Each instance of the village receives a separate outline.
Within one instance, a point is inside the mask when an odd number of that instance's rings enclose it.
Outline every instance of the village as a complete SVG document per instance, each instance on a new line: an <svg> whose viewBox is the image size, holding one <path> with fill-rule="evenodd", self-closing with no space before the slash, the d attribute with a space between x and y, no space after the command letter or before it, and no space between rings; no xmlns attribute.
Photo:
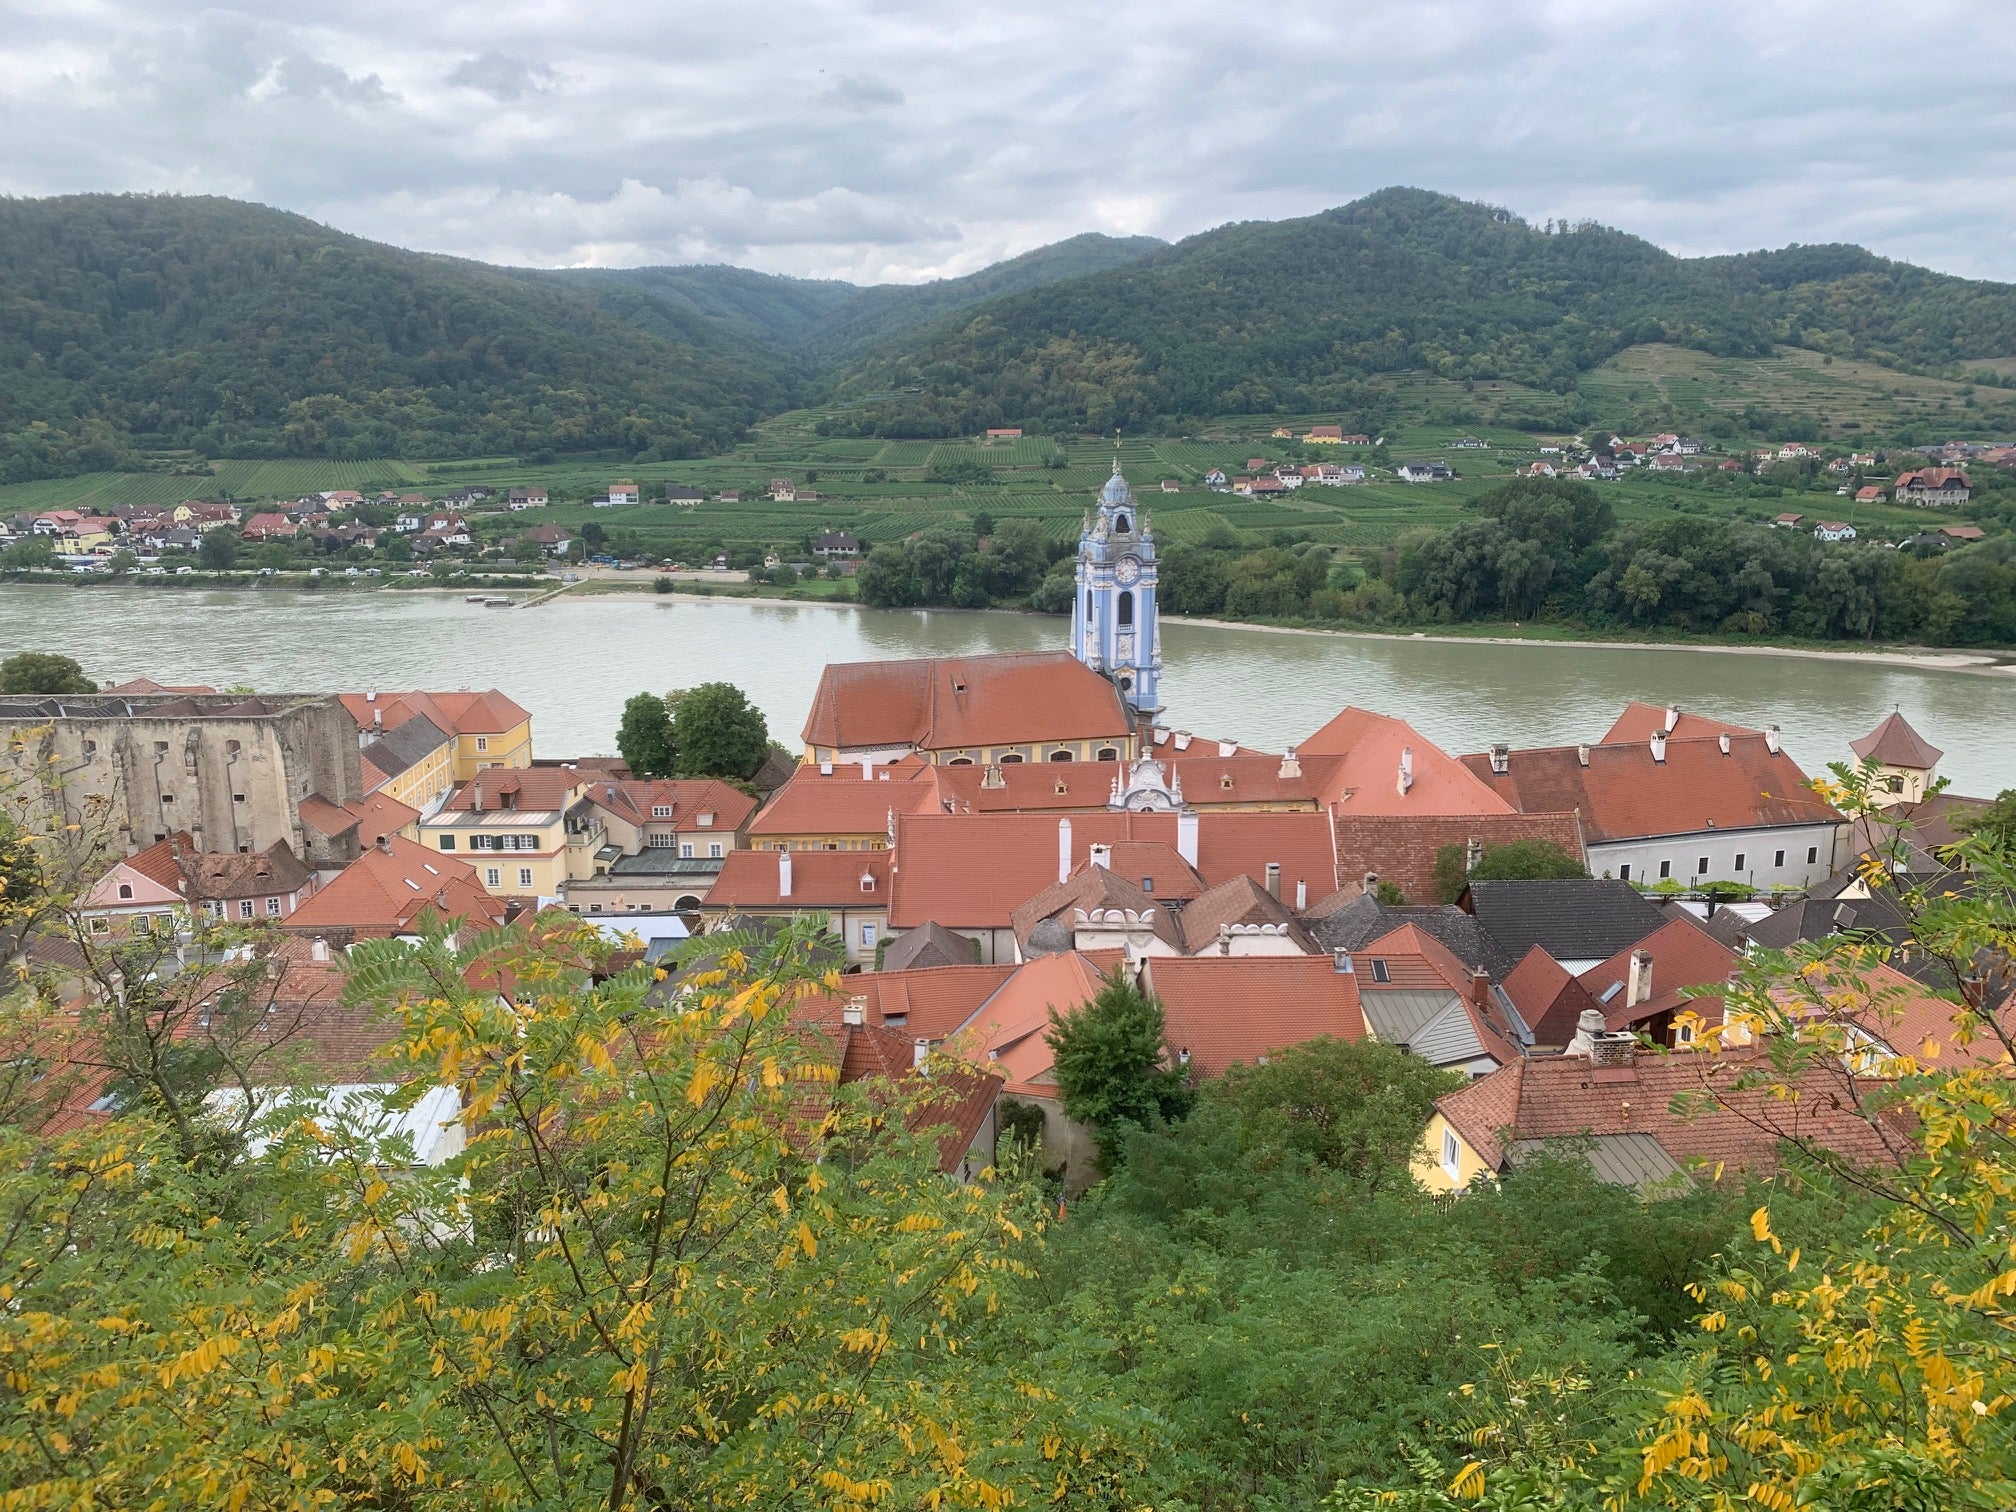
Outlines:
<svg viewBox="0 0 2016 1512"><path fill-rule="evenodd" d="M16 940L17 965L73 1000L93 992L90 950L146 940L163 977L206 967L206 930L245 930L233 948L268 962L271 1001L315 1052L305 1063L328 1085L371 1085L389 1073L374 1054L396 1032L339 1006L342 960L361 942L524 927L562 910L647 964L672 959L694 938L820 921L840 986L801 1010L831 1040L842 1080L959 1068L943 1169L971 1176L992 1166L1004 1108L1041 1118L1042 1165L1074 1192L1097 1175L1091 1133L1064 1115L1047 1030L1119 975L1164 1005L1167 1064L1197 1082L1319 1039L1379 1040L1468 1079L1422 1131L1415 1175L1430 1190L1459 1191L1547 1139L1580 1138L1606 1181L1681 1179L1703 1153L1736 1168L1770 1166L1779 1140L1768 1120L1669 1112L1682 1060L1749 952L1846 937L1907 943L1905 914L1865 861L1877 839L1812 780L1827 763L1847 763L1915 827L1905 870L1914 886L1942 876L1941 850L1990 799L1945 791L1936 748L1895 713L1846 750L1790 753L1779 727L1742 728L1705 711L1634 702L1579 745L1448 753L1398 713L1349 707L1279 752L1214 737L1162 706L1157 541L1117 463L1079 540L1069 649L827 665L794 753L773 752L752 777L651 777L615 758L539 751L530 713L503 690L226 691L140 679L91 694L0 697L14 793L34 802L40 827L100 840L104 864L80 897L81 937ZM1952 1010L1936 971L1904 951L1875 972L1894 1012L1867 1015L1870 1052L1905 1054ZM55 1117L74 1124L117 1111L116 1093L90 1081ZM1589 1069L1630 1088L1592 1096Z"/></svg>

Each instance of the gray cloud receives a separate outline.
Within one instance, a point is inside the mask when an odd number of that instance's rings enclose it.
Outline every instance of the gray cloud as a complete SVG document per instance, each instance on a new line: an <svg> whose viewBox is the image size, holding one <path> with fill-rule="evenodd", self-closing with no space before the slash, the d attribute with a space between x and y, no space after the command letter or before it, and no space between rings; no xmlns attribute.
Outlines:
<svg viewBox="0 0 2016 1512"><path fill-rule="evenodd" d="M1500 203L1530 218L1598 218L1687 254L1842 239L1950 271L2016 280L2016 203L2004 188L2016 166L2016 41L1996 0L1690 0L1284 0L1238 9L1213 0L1116 0L1104 9L1040 0L1006 10L925 0L751 0L734 8L666 7L647 0L451 0L430 8L384 0L100 1L92 7L0 0L0 190L24 194L133 188L226 193L273 203L399 245L537 265L717 260L812 276L908 279L954 274L1085 229L1178 237L1231 220L1308 214L1389 184L1409 183ZM1930 84L1920 63L1900 88L1899 59L1923 59L1926 37L1966 37L1968 63Z"/></svg>

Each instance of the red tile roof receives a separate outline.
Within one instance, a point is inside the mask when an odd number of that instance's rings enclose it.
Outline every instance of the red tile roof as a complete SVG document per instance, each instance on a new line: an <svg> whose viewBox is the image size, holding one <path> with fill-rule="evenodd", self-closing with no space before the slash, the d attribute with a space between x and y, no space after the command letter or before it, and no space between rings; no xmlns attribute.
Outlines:
<svg viewBox="0 0 2016 1512"><path fill-rule="evenodd" d="M1494 1167L1502 1167L1506 1141L1633 1133L1650 1134L1677 1164L1769 1172L1777 1167L1779 1147L1786 1138L1810 1139L1853 1160L1874 1163L1887 1158L1881 1138L1855 1114L1826 1068L1812 1068L1799 1080L1800 1097L1780 1100L1765 1089L1735 1090L1739 1075L1769 1067L1763 1051L1639 1053L1630 1067L1601 1069L1582 1056L1541 1056L1515 1061L1438 1101L1438 1108L1463 1139ZM1675 1097L1712 1092L1713 1104L1689 1118L1671 1111Z"/></svg>
<svg viewBox="0 0 2016 1512"><path fill-rule="evenodd" d="M344 806L341 812L347 820L358 827L361 845L373 847L381 835L396 834L418 821L420 811L382 792L372 792L361 799ZM303 804L303 818L307 817L306 803Z"/></svg>
<svg viewBox="0 0 2016 1512"><path fill-rule="evenodd" d="M930 658L828 665L822 675L803 734L807 745L845 750L911 747L928 750L969 749L1071 739L1125 738L1135 724L1115 685L1064 652L1019 652L967 657Z"/></svg>
<svg viewBox="0 0 2016 1512"><path fill-rule="evenodd" d="M905 1104L904 1123L912 1133L937 1131L940 1170L955 1173L992 1110L1002 1088L1002 1078L981 1069L941 1058L920 1072L915 1063L912 1034L871 1024L847 1024L828 1000L811 1000L794 1008L794 1018L829 1043L838 1061L838 1084L870 1083L878 1102L893 1101ZM991 1161L992 1150L983 1152L985 1161Z"/></svg>
<svg viewBox="0 0 2016 1512"><path fill-rule="evenodd" d="M1007 1092L1056 1095L1051 1073L1053 1058L1046 1037L1052 1007L1066 1015L1095 998L1102 984L1102 973L1118 963L1119 952L1084 953L1069 951L1043 957L1019 967L1010 979L946 1039L945 1050L975 1065L997 1070L1007 1076Z"/></svg>
<svg viewBox="0 0 2016 1512"><path fill-rule="evenodd" d="M1480 1003L1479 987L1488 987L1488 980L1474 978L1470 969L1434 936L1410 922L1352 952L1353 961L1384 960L1389 981L1380 985L1370 974L1358 984L1360 992L1376 993L1382 990L1446 990L1461 999L1480 1048L1501 1065L1519 1058L1523 1051L1502 1005L1485 992Z"/></svg>
<svg viewBox="0 0 2016 1512"><path fill-rule="evenodd" d="M378 693L374 695L347 693L338 696L360 729L393 729L416 715L424 715L443 731L456 735L500 734L510 732L530 719L529 712L495 689L484 691Z"/></svg>
<svg viewBox="0 0 2016 1512"><path fill-rule="evenodd" d="M1930 771L1944 753L1926 742L1898 711L1887 716L1867 735L1850 743L1850 748L1858 758L1884 765Z"/></svg>
<svg viewBox="0 0 2016 1512"><path fill-rule="evenodd" d="M886 780L863 780L858 773L823 775L817 766L800 766L748 825L752 843L771 836L824 835L871 838L887 837L891 813L929 812L940 808L937 785L927 776L940 769L926 767L908 768ZM980 768L961 768L961 773L970 773L977 785ZM1050 769L1030 766L1010 770L1038 772ZM918 773L926 774L925 780L915 780Z"/></svg>
<svg viewBox="0 0 2016 1512"><path fill-rule="evenodd" d="M1586 988L1539 945L1533 945L1507 976L1501 986L1532 1032L1535 1045L1549 1047L1565 1046L1577 1031L1581 1012L1598 1007Z"/></svg>
<svg viewBox="0 0 2016 1512"><path fill-rule="evenodd" d="M1626 744L1648 741L1654 733L1664 733L1671 739L1713 738L1725 733L1732 734L1757 735L1761 732L1721 721L1692 712L1640 701L1631 701L1602 738L1600 744ZM1669 730L1668 716L1676 716Z"/></svg>
<svg viewBox="0 0 2016 1512"><path fill-rule="evenodd" d="M1684 989L1722 985L1741 962L1738 954L1710 935L1687 915L1677 915L1646 937L1579 975L1578 982L1605 1014L1607 1028L1619 1031L1666 1011L1689 1005ZM1627 1002L1631 958L1641 949L1651 956L1650 997L1635 1004ZM1691 1006L1706 1019L1719 1019L1719 1005L1701 999Z"/></svg>
<svg viewBox="0 0 2016 1512"><path fill-rule="evenodd" d="M588 798L634 825L671 824L676 831L732 832L741 830L758 808L757 799L719 779L659 779L609 778L583 761L576 774L589 782ZM713 823L703 826L698 822L701 814L713 815ZM669 817L653 814L660 806L672 809Z"/></svg>
<svg viewBox="0 0 2016 1512"><path fill-rule="evenodd" d="M1405 721L1364 709L1347 708L1300 744L1298 755L1345 757L1342 768L1334 775L1333 800L1340 812L1431 815L1506 813L1512 806ZM1400 782L1403 759L1410 765L1411 781L1403 790Z"/></svg>
<svg viewBox="0 0 2016 1512"><path fill-rule="evenodd" d="M1131 840L1174 848L1179 832L1175 815L1095 813L1058 818L1045 815L899 815L890 922L901 929L932 920L957 928L1006 928L1014 909L1060 879L1060 827L1070 824L1070 871L1085 863L1094 843L1116 846L1113 866L1127 876L1154 875L1158 897L1181 878L1168 872L1180 859L1165 851L1133 853L1124 848ZM1198 872L1207 887L1242 873L1264 883L1268 862L1281 864L1283 898L1292 899L1299 881L1312 901L1334 891L1336 871L1328 816L1313 812L1208 811L1198 814Z"/></svg>
<svg viewBox="0 0 2016 1512"><path fill-rule="evenodd" d="M1187 1048L1192 1076L1216 1077L1236 1062L1255 1064L1264 1056L1322 1037L1357 1040L1366 1034L1355 976L1337 971L1330 956L1208 956L1152 958L1147 963L1148 986L1165 1007L1167 1043L1178 1059Z"/></svg>
<svg viewBox="0 0 2016 1512"><path fill-rule="evenodd" d="M589 779L585 774L565 768L530 767L522 768L497 768L480 774L456 790L444 804L444 812L505 812L549 813L562 812L574 802L578 791Z"/></svg>
<svg viewBox="0 0 2016 1512"><path fill-rule="evenodd" d="M881 907L891 902L891 851L781 851L738 850L728 853L721 871L702 900L708 908L812 910ZM792 882L789 897L779 894L783 858L789 856Z"/></svg>
<svg viewBox="0 0 2016 1512"><path fill-rule="evenodd" d="M358 938L383 937L411 932L423 918L464 918L480 922L502 922L505 905L478 886L473 867L452 857L438 854L402 837L388 836L383 845L372 848L301 905L281 926L290 932L305 935L341 930L353 932Z"/></svg>
<svg viewBox="0 0 2016 1512"><path fill-rule="evenodd" d="M1588 765L1582 765L1575 746L1510 752L1508 773L1493 774L1490 755L1464 756L1463 765L1524 812L1577 812L1591 842L1731 829L1840 823L1842 817L1812 791L1803 772L1785 752L1770 752L1766 736L1740 734L1730 737L1730 751L1724 755L1717 739L1666 741L1663 761L1654 760L1649 743L1588 746Z"/></svg>
<svg viewBox="0 0 2016 1512"><path fill-rule="evenodd" d="M335 805L317 795L312 795L300 803L297 811L304 825L326 836L337 836L357 826L360 817L348 811L347 807Z"/></svg>
<svg viewBox="0 0 2016 1512"><path fill-rule="evenodd" d="M1408 904L1435 902L1434 862L1442 848L1478 839L1487 849L1521 840L1549 840L1579 859L1585 856L1581 828L1574 813L1497 813L1450 816L1337 813L1334 823L1339 885L1357 891L1367 871L1398 887Z"/></svg>
<svg viewBox="0 0 2016 1512"><path fill-rule="evenodd" d="M835 1004L859 1003L866 1022L902 1029L908 1035L942 1041L962 1024L1015 973L1015 966L976 964L857 974L844 978L839 994L829 995Z"/></svg>

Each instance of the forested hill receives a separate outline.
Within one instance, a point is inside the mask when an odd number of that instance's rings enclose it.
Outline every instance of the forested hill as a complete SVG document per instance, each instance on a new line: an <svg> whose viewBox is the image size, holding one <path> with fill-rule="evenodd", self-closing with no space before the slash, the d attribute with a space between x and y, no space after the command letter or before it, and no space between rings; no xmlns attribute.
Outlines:
<svg viewBox="0 0 2016 1512"><path fill-rule="evenodd" d="M990 424L1164 430L1215 414L1324 409L1350 415L1365 403L1368 375L1425 369L1454 379L1501 379L1566 393L1580 374L1633 343L1663 341L1725 355L1762 355L1781 340L1901 366L1948 368L1969 358L2016 355L2016 288L1943 276L1842 247L1801 247L1740 257L1682 260L1635 236L1592 224L1559 231L1535 228L1501 210L1415 189L1390 189L1307 219L1226 225L1113 269L1011 296L924 326L897 348L868 354L838 375L836 394L860 402L846 424L890 433L961 434Z"/></svg>
<svg viewBox="0 0 2016 1512"><path fill-rule="evenodd" d="M108 466L127 448L193 448L208 456L444 456L605 447L688 455L734 440L751 421L790 402L796 375L789 362L692 315L624 287L568 289L535 276L373 244L279 211L217 198L94 195L0 203L0 465L11 479Z"/></svg>
<svg viewBox="0 0 2016 1512"><path fill-rule="evenodd" d="M988 300L1126 265L1168 244L1151 237L1116 238L1089 232L1003 261L969 275L914 285L887 284L863 287L844 282L795 279L721 265L665 266L603 270L566 270L550 276L566 282L615 283L640 289L682 310L721 323L750 338L775 342L793 351L815 369L898 336L927 321Z"/></svg>

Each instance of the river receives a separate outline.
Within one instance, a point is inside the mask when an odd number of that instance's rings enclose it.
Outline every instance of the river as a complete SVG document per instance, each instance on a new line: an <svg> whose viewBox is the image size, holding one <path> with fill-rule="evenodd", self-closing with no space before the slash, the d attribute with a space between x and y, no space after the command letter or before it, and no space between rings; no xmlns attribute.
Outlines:
<svg viewBox="0 0 2016 1512"><path fill-rule="evenodd" d="M293 690L499 687L533 712L536 747L542 755L610 753L621 706L629 694L719 679L739 683L764 710L776 737L793 746L825 662L1055 647L1065 640L1062 620L1025 615L568 595L530 610L489 610L443 594L107 590L0 587L0 656L31 647L75 655L93 676ZM1991 794L2016 785L2016 677L1838 659L1761 656L1699 650L1484 643L1283 634L1169 622L1164 628L1166 721L1204 735L1280 750L1351 703L1402 716L1449 751L1572 742L1597 738L1629 698L1673 703L1748 725L1780 724L1791 752L1811 773L1847 756L1846 745L1896 707L1946 756L1941 769L1960 793Z"/></svg>

